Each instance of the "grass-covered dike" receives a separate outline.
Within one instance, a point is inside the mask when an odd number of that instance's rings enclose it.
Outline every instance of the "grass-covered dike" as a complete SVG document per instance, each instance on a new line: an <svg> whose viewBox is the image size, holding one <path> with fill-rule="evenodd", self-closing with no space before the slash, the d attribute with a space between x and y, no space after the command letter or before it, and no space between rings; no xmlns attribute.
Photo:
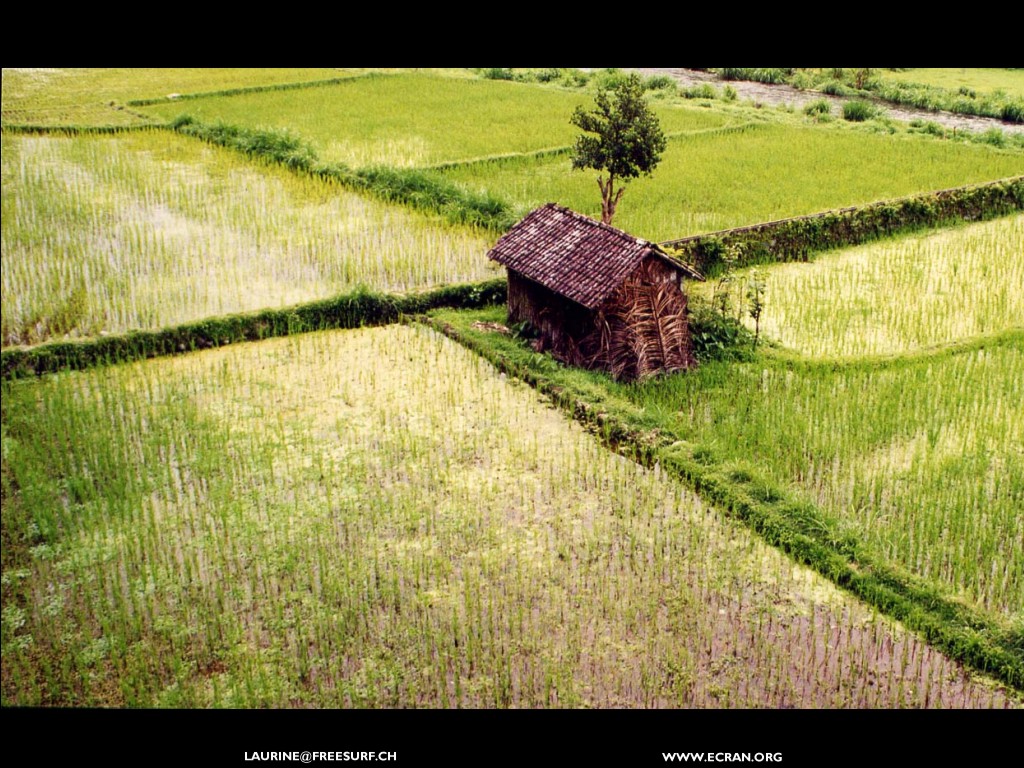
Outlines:
<svg viewBox="0 0 1024 768"><path fill-rule="evenodd" d="M77 341L51 342L30 347L11 347L0 352L0 373L3 379L9 379L184 353L202 349L318 330L382 325L395 322L404 314L413 314L444 306L479 307L504 301L506 285L504 279L481 283L450 286L418 294L395 295L359 290L330 299L302 304L283 309L276 309L218 317L155 331L138 331Z"/></svg>

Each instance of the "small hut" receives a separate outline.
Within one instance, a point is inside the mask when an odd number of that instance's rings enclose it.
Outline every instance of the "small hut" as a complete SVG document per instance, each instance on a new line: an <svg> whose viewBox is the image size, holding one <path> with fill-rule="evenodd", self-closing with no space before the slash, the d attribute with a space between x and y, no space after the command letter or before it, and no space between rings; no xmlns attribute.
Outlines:
<svg viewBox="0 0 1024 768"><path fill-rule="evenodd" d="M695 364L688 322L687 301L682 282L684 278L704 279L695 269L667 255L658 246L550 202L530 213L499 240L487 256L508 268L509 323L527 323L537 335L535 349L548 351L567 364L609 371L617 379L633 380L657 373L689 368Z"/></svg>

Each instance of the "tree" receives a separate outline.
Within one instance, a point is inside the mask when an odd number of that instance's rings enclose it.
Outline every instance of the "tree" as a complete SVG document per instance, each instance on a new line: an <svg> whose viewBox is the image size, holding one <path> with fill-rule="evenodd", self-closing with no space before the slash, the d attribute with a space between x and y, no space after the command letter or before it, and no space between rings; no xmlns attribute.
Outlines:
<svg viewBox="0 0 1024 768"><path fill-rule="evenodd" d="M570 123L586 132L577 137L572 154L572 169L595 169L603 173L597 179L602 196L602 221L610 225L617 206L625 190L625 182L642 174L649 176L659 162L666 147L666 139L656 116L649 108L643 97L643 88L639 76L632 74L628 78L609 88L599 90L595 97L595 108L589 111L577 106Z"/></svg>

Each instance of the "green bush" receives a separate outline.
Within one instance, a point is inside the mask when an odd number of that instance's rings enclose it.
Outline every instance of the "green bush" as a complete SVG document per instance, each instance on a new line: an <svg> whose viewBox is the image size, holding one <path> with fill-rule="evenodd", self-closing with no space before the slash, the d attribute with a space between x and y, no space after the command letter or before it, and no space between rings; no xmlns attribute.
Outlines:
<svg viewBox="0 0 1024 768"><path fill-rule="evenodd" d="M723 80L745 80L770 84L784 83L796 70L792 68L718 68L717 73L719 78Z"/></svg>
<svg viewBox="0 0 1024 768"><path fill-rule="evenodd" d="M629 75L625 72L618 68L606 68L592 74L590 79L592 84L599 90L613 90L628 79Z"/></svg>
<svg viewBox="0 0 1024 768"><path fill-rule="evenodd" d="M587 85L589 81L589 74L579 69L565 69L561 80L562 84L570 87L579 88Z"/></svg>
<svg viewBox="0 0 1024 768"><path fill-rule="evenodd" d="M544 68L537 71L534 76L537 82L544 83L554 82L560 80L562 76L562 71L557 68Z"/></svg>
<svg viewBox="0 0 1024 768"><path fill-rule="evenodd" d="M723 232L694 236L664 243L664 247L682 260L692 264L707 277L715 277L724 269L732 254L740 255L731 266L740 267L764 263L807 260L813 252L863 243L882 237L960 221L979 221L1024 210L1024 176L1012 179L913 196L846 209L738 228Z"/></svg>
<svg viewBox="0 0 1024 768"><path fill-rule="evenodd" d="M387 167L367 168L353 172L344 165L318 163L314 149L287 131L243 128L220 123L204 124L187 115L183 115L170 122L170 127L180 133L243 152L270 162L279 163L293 169L332 179L346 186L368 192L381 199L404 204L443 215L449 222L475 225L503 233L515 223L516 216L506 203L490 195L473 193L435 173L414 169L396 169Z"/></svg>
<svg viewBox="0 0 1024 768"><path fill-rule="evenodd" d="M768 84L777 84L784 83L793 70L781 68L756 68L753 73L752 79L757 82Z"/></svg>
<svg viewBox="0 0 1024 768"><path fill-rule="evenodd" d="M1005 134L999 128L993 127L984 132L978 134L977 139L979 142L998 147L1005 147L1007 142Z"/></svg>
<svg viewBox="0 0 1024 768"><path fill-rule="evenodd" d="M799 90L808 90L814 88L816 80L809 72L799 71L790 79L789 84Z"/></svg>
<svg viewBox="0 0 1024 768"><path fill-rule="evenodd" d="M700 362L715 360L745 360L750 358L751 354L753 335L735 318L722 313L707 304L694 302L690 312L689 325L695 355Z"/></svg>
<svg viewBox="0 0 1024 768"><path fill-rule="evenodd" d="M745 76L749 70L742 68L719 68L717 71L719 78L723 80L738 80L747 79Z"/></svg>
<svg viewBox="0 0 1024 768"><path fill-rule="evenodd" d="M280 163L296 170L312 170L316 160L315 151L298 137L285 130L275 129L252 129L229 125L219 122L211 124L203 124L188 115L183 115L170 122L170 127L180 133L243 152L250 155L272 162Z"/></svg>

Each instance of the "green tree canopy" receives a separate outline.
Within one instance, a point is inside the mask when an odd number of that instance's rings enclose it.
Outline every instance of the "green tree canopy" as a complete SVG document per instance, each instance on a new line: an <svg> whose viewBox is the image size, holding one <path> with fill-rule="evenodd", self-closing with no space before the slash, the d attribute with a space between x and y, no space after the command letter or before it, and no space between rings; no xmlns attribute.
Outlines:
<svg viewBox="0 0 1024 768"><path fill-rule="evenodd" d="M573 169L595 169L601 172L598 181L602 196L602 221L610 225L617 206L625 190L625 182L642 174L649 176L660 160L667 142L657 117L650 109L643 97L643 85L638 75L632 75L610 88L599 90L595 97L595 106L591 111L577 106L570 122L587 133L577 136L572 155Z"/></svg>

